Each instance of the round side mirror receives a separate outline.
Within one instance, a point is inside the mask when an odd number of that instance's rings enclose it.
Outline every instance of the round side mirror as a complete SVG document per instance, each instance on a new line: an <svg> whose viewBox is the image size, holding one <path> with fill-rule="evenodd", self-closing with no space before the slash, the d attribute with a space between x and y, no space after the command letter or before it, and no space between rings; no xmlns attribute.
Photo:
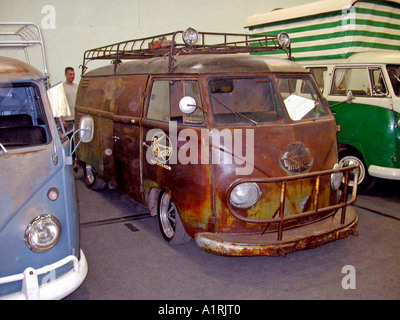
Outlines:
<svg viewBox="0 0 400 320"><path fill-rule="evenodd" d="M189 96L186 96L182 98L179 103L179 107L182 112L186 114L189 114L195 111L196 107L196 103L195 99Z"/></svg>

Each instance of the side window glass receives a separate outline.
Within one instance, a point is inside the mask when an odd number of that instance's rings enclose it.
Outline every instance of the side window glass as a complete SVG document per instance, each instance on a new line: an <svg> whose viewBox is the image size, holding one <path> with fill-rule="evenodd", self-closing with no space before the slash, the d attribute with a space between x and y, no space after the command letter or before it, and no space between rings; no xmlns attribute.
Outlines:
<svg viewBox="0 0 400 320"><path fill-rule="evenodd" d="M153 83L150 100L148 112L147 117L151 119L165 121L170 121L170 98L169 85L169 81L154 81Z"/></svg>
<svg viewBox="0 0 400 320"><path fill-rule="evenodd" d="M296 79L293 79L286 78L282 79L277 79L277 83L280 91L282 93L288 93L288 95L292 93L296 92L297 88L296 87L297 83Z"/></svg>
<svg viewBox="0 0 400 320"><path fill-rule="evenodd" d="M184 117L184 121L185 123L189 123L200 124L204 122L204 114L202 110L203 108L201 100L200 91L200 89L197 81L185 81L184 84L184 96L188 96L192 97L196 101L196 105L199 106L190 114L185 114Z"/></svg>
<svg viewBox="0 0 400 320"><path fill-rule="evenodd" d="M197 81L165 80L157 80L153 82L147 117L151 119L163 121L175 121L179 123L203 124L204 120L204 115L202 109L199 86ZM194 112L190 114L186 114L181 111L179 107L179 101L185 96L190 96L196 101L196 105L200 108L196 108Z"/></svg>
<svg viewBox="0 0 400 320"><path fill-rule="evenodd" d="M313 76L319 88L321 93L323 93L324 89L324 80L326 75L327 69L327 67L310 67L312 68L308 68Z"/></svg>
<svg viewBox="0 0 400 320"><path fill-rule="evenodd" d="M354 96L371 96L371 92L369 82L368 70L365 68L337 68L334 73L334 78L333 80L331 93L335 95L341 95L345 96L351 90Z"/></svg>
<svg viewBox="0 0 400 320"><path fill-rule="evenodd" d="M400 96L400 66L398 65L387 65L387 71L389 76L390 82L388 85L391 85L393 89L395 95Z"/></svg>
<svg viewBox="0 0 400 320"><path fill-rule="evenodd" d="M371 68L370 71L370 75L372 88L372 92L374 96L383 96L387 94L387 89L382 71L380 68Z"/></svg>

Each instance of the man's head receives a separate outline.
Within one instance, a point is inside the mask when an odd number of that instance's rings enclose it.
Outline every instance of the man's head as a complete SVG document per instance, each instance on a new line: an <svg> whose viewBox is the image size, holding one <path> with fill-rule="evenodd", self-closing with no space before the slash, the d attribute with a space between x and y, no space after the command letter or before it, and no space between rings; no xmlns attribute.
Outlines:
<svg viewBox="0 0 400 320"><path fill-rule="evenodd" d="M75 72L73 68L71 67L66 67L65 70L65 75L66 81L68 84L72 84L75 78Z"/></svg>

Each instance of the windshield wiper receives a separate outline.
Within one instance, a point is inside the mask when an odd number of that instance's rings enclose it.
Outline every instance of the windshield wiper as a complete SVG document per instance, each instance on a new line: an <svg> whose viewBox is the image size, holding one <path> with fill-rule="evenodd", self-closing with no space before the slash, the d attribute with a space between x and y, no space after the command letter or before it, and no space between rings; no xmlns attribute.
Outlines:
<svg viewBox="0 0 400 320"><path fill-rule="evenodd" d="M211 99L212 98L229 110L233 113L242 117L253 123L253 125L257 125L258 123L255 121L246 116L230 107L211 95Z"/></svg>
<svg viewBox="0 0 400 320"><path fill-rule="evenodd" d="M7 149L5 148L1 142L0 143L0 148L1 148L3 152L2 156L6 156L8 153Z"/></svg>

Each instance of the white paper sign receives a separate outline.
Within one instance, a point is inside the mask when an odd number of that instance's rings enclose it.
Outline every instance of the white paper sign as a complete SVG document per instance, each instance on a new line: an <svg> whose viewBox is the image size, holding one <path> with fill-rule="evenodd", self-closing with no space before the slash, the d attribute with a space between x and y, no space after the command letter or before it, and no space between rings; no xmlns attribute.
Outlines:
<svg viewBox="0 0 400 320"><path fill-rule="evenodd" d="M302 97L292 94L284 100L285 105L288 112L292 120L299 120L301 119L309 112L315 107L315 101L313 100Z"/></svg>

